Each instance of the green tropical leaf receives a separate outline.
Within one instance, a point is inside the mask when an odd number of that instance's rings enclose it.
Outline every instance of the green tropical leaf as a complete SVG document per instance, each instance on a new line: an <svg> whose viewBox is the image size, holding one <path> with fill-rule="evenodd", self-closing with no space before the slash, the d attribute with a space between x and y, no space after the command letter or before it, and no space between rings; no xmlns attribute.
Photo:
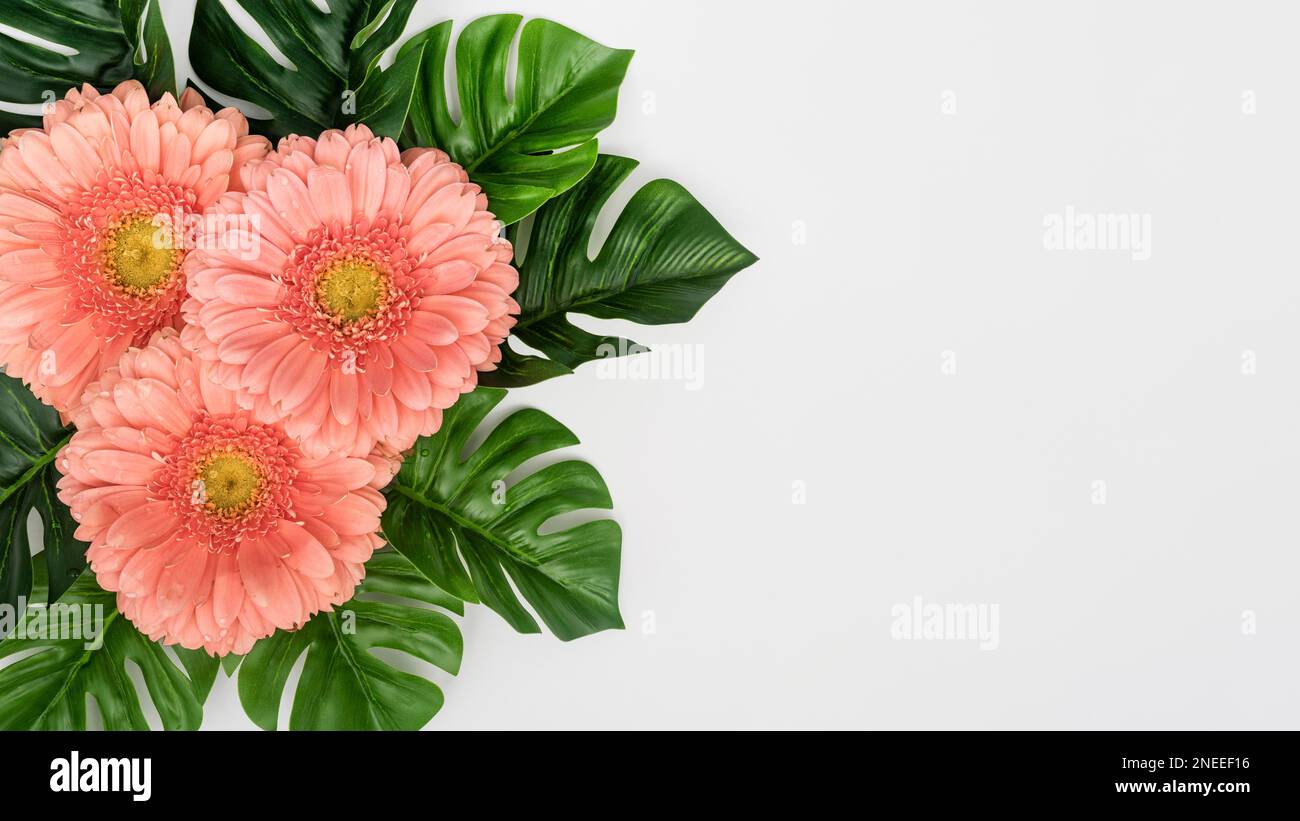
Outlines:
<svg viewBox="0 0 1300 821"><path fill-rule="evenodd" d="M151 699L165 729L197 729L202 722L201 685L194 682L171 659L162 646L139 633L116 609L116 595L98 588L92 573L84 573L55 603L29 606L23 618L23 632L0 641L0 660L24 651L36 651L0 670L0 730L33 729L86 730L86 696L93 696L107 730L149 730L139 694L126 669L127 660L138 666ZM97 641L84 631L86 623L98 623ZM53 624L59 626L58 636L51 634Z"/></svg>
<svg viewBox="0 0 1300 821"><path fill-rule="evenodd" d="M124 31L135 45L133 57L133 74L149 91L151 98L161 97L163 93L176 94L176 72L169 39L164 25L158 0L119 0L121 14Z"/></svg>
<svg viewBox="0 0 1300 821"><path fill-rule="evenodd" d="M450 20L413 37L398 54L423 49L424 59L403 146L435 146L448 152L486 192L492 212L506 225L514 223L581 180L592 169L598 155L595 135L609 125L616 115L618 91L634 52L607 48L556 23L538 18L526 23L519 37L518 62L513 98L507 94L507 75L511 45L523 19L515 14L487 16L471 22L458 37L455 57L460 114L459 123L451 115L444 78L452 27Z"/></svg>
<svg viewBox="0 0 1300 821"><path fill-rule="evenodd" d="M233 677L244 657L231 653L221 658L220 663L223 670L228 677Z"/></svg>
<svg viewBox="0 0 1300 821"><path fill-rule="evenodd" d="M175 90L174 65L157 0L7 0L0 4L0 23L73 53L67 54L43 45L0 33L0 99L7 103L32 104L61 99L68 90L87 82L103 91L133 77L142 81L153 95ZM0 130L39 126L41 117L0 111Z"/></svg>
<svg viewBox="0 0 1300 821"><path fill-rule="evenodd" d="M396 138L402 132L421 60L421 48L406 50L387 71L378 68L379 57L400 37L416 0L332 0L325 12L312 0L237 0L294 68L286 69L236 24L219 0L198 0L189 45L191 64L199 79L218 92L254 103L271 113L271 119L250 119L250 128L274 140L291 133L313 136L324 130L363 121L379 134Z"/></svg>
<svg viewBox="0 0 1300 821"><path fill-rule="evenodd" d="M499 387L522 387L531 385L557 377L572 374L573 369L561 363L544 357L518 353L507 344L501 346L502 358L494 371L479 373L479 383L486 386Z"/></svg>
<svg viewBox="0 0 1300 821"><path fill-rule="evenodd" d="M591 174L572 190L545 205L535 217L524 260L519 264L520 286L514 294L522 313L512 333L525 343L544 353L550 361L503 347L503 360L498 371L482 374L481 383L509 388L530 384L593 360L647 350L626 339L590 333L569 322L568 313L654 325L686 322L738 272L758 259L729 235L693 196L674 181L656 180L642 187L627 204L595 259L589 257L588 248L600 209L639 163L630 159L602 154Z"/></svg>
<svg viewBox="0 0 1300 821"><path fill-rule="evenodd" d="M203 649L189 650L175 645L174 650L191 682L195 697L201 705L205 703L215 682L217 672L221 665L221 661L216 656L211 656Z"/></svg>
<svg viewBox="0 0 1300 821"><path fill-rule="evenodd" d="M372 652L380 647L401 651L454 674L458 672L463 649L462 637L455 622L445 614L410 603L425 602L462 615L462 603L427 581L400 554L381 550L366 565L366 578L353 600L329 613L319 614L296 632L279 631L254 645L238 668L238 691L246 713L260 728L276 730L281 699L292 667L304 652L308 654L293 699L289 728L295 730L420 729L438 712L443 702L442 690L425 678L395 669ZM366 594L411 600L403 603L371 600Z"/></svg>
<svg viewBox="0 0 1300 821"><path fill-rule="evenodd" d="M520 632L541 632L536 620L518 601L515 587L557 637L567 640L623 626L617 603L621 533L618 523L604 518L543 535L538 529L557 516L576 511L611 509L612 503L604 481L590 464L568 460L544 467L506 488L505 479L530 459L579 442L562 424L539 410L517 410L493 429L475 451L462 459L469 440L491 410L503 400L506 391L482 388L464 396L445 413L439 433L419 440L389 490L389 504L382 521L388 541L434 584L464 600L486 604Z"/></svg>
<svg viewBox="0 0 1300 821"><path fill-rule="evenodd" d="M58 599L83 570L86 545L73 536L76 526L67 509L56 497L56 485L59 475L53 463L58 451L71 435L72 429L64 427L57 412L38 401L19 380L0 373L0 605L17 606L19 597L28 597L32 590L32 546L29 542L28 521L31 510L35 509L43 524L43 558L53 598Z"/></svg>

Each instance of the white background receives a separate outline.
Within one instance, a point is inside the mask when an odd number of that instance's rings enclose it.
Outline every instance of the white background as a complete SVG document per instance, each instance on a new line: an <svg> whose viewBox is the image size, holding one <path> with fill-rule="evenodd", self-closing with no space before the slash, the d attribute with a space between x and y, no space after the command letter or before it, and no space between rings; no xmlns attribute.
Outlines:
<svg viewBox="0 0 1300 821"><path fill-rule="evenodd" d="M703 346L702 390L676 382L599 379L593 367L511 397L554 414L584 440L574 454L595 463L610 484L624 536L621 606L629 628L565 644L547 636L518 636L484 607L467 614L462 674L438 676L447 704L430 728L1298 728L1297 665L1300 324L1296 323L1300 162L1300 13L1284 3L901 3L516 0L508 4L425 0L406 31L506 10L558 20L610 46L636 48L615 124L601 137L601 149L643 162L608 217L644 182L666 175L686 185L762 262L736 277L691 325L650 329L580 320L645 342ZM1065 210L1151 214L1153 255L1045 250L1043 219ZM972 641L894 641L890 608L917 596L928 602L998 605L999 649L985 653ZM223 675L208 706L204 728L251 728ZM163 0L172 37L182 43L193 11L185 0ZM793 504L795 482L806 482L806 505ZM1105 482L1105 505L1094 504L1095 481ZM1250 351L1258 372L1242 373Z"/></svg>

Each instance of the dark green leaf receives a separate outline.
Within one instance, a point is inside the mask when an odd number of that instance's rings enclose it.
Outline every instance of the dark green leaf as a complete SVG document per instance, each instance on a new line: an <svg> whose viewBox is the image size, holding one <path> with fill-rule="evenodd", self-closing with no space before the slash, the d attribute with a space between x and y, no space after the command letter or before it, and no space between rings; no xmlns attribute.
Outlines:
<svg viewBox="0 0 1300 821"><path fill-rule="evenodd" d="M67 55L7 34L0 34L0 98L9 103L32 104L61 99L69 89L88 83L104 91L133 76L139 79L154 93L174 89L174 66L156 0L147 3L143 0L116 0L6 0L0 4L0 24L74 51ZM15 128L40 126L40 116L0 112L0 130L7 132ZM142 31L148 60L136 65L136 47Z"/></svg>
<svg viewBox="0 0 1300 821"><path fill-rule="evenodd" d="M405 126L423 56L423 49L416 49L402 54L387 71L372 71L357 93L357 112L348 119L366 123L376 135L397 139Z"/></svg>
<svg viewBox="0 0 1300 821"><path fill-rule="evenodd" d="M536 621L517 599L511 581L555 635L565 640L623 626L617 603L621 532L616 522L605 518L541 536L539 528L554 517L575 511L613 508L605 483L590 464L571 460L546 466L506 488L503 481L527 460L579 442L573 434L551 417L534 409L519 410L503 420L474 452L462 461L468 440L490 411L505 397L505 391L480 387L447 410L439 433L419 440L391 488L382 526L391 544L432 582L461 599L487 604L521 632L541 632Z"/></svg>
<svg viewBox="0 0 1300 821"><path fill-rule="evenodd" d="M243 656L231 653L221 658L221 666L228 677L233 677L236 671L240 665L244 657Z"/></svg>
<svg viewBox="0 0 1300 821"><path fill-rule="evenodd" d="M502 345L502 359L493 371L479 373L479 384L491 387L523 387L535 384L560 376L572 374L573 369L556 361L544 357L520 353L515 351L507 345Z"/></svg>
<svg viewBox="0 0 1300 821"><path fill-rule="evenodd" d="M75 524L65 506L56 497L57 470L53 464L58 451L71 435L71 429L63 426L57 412L38 401L20 381L0 373L0 603L16 607L19 597L28 597L32 588L31 546L28 535L29 513L35 508L43 524L44 558L52 595L56 600L83 570L86 545L74 538Z"/></svg>
<svg viewBox="0 0 1300 821"><path fill-rule="evenodd" d="M93 696L107 730L149 729L138 692L126 669L128 659L140 668L147 690L165 729L198 729L202 719L201 701L196 694L197 687L168 656L162 646L139 633L115 608L115 594L99 589L91 572L84 573L59 600L47 606L30 606L25 616L23 638L16 634L0 642L0 659L26 651L37 651L0 670L0 729L86 729L86 695ZM96 620L102 642L90 641L87 633L67 630L73 624L85 626L90 618ZM53 624L59 624L59 636L49 634ZM40 623L45 623L44 633L38 633Z"/></svg>
<svg viewBox="0 0 1300 821"><path fill-rule="evenodd" d="M313 136L324 130L364 121L378 133L396 138L401 132L420 60L418 47L408 61L400 59L386 72L376 66L384 51L394 44L402 32L416 0L331 0L328 13L311 0L237 0L294 68L286 69L236 24L218 0L198 0L189 46L191 63L199 79L218 92L254 103L272 114L271 120L249 119L252 129L273 139L292 133Z"/></svg>
<svg viewBox="0 0 1300 821"><path fill-rule="evenodd" d="M443 704L442 690L425 678L395 669L370 651L379 647L399 650L454 674L458 672L463 648L461 633L453 620L442 613L412 604L375 601L360 596L381 593L434 605L459 607L459 603L412 571L409 562L393 551L380 551L366 565L366 578L353 600L329 613L321 613L296 632L279 631L256 644L239 666L238 685L240 700L250 718L260 727L273 731L277 726L280 703L292 667L305 651L307 656L293 701L289 725L294 730L420 729L436 714Z"/></svg>
<svg viewBox="0 0 1300 821"><path fill-rule="evenodd" d="M201 704L205 703L215 682L217 671L220 666L220 662L215 656L211 656L203 649L191 650L177 646L174 649L190 680L197 700Z"/></svg>
<svg viewBox="0 0 1300 821"><path fill-rule="evenodd" d="M119 0L124 32L136 46L133 61L134 75L149 91L151 98L161 97L163 93L176 94L175 66L167 33L164 25L158 0Z"/></svg>
<svg viewBox="0 0 1300 821"><path fill-rule="evenodd" d="M456 47L456 82L461 113L459 123L453 119L445 90L445 67L453 23L444 22L412 38L399 53L423 48L425 56L403 146L435 146L448 152L486 192L491 210L506 225L514 223L581 180L592 168L598 154L594 136L614 121L618 92L633 52L607 48L556 23L539 18L527 22L520 36L513 100L507 96L507 75L511 44L523 19L517 15L494 15L472 21L459 36Z"/></svg>
<svg viewBox="0 0 1300 821"><path fill-rule="evenodd" d="M424 575L401 554L392 549L387 548L375 554L367 564L367 573L364 592L410 599L436 605L460 616L464 616L464 601L432 584Z"/></svg>
<svg viewBox="0 0 1300 821"><path fill-rule="evenodd" d="M514 296L521 306L521 316L512 333L559 365L572 369L588 361L645 350L627 339L590 333L570 323L569 312L654 325L687 322L736 273L756 261L682 186L667 180L655 180L636 192L619 217L594 261L588 255L589 242L602 206L638 164L633 160L603 154L590 175L571 191L543 206L535 219L520 273L520 285ZM510 388L530 383L541 370L535 359L503 347L503 360L497 371L483 375L482 383Z"/></svg>

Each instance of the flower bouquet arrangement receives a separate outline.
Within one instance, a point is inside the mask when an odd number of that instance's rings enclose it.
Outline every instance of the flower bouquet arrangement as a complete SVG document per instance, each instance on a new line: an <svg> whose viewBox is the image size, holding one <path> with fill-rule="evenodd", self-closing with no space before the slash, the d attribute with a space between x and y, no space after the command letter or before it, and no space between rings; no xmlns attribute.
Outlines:
<svg viewBox="0 0 1300 821"><path fill-rule="evenodd" d="M85 729L89 695L108 730L150 727L126 662L136 664L163 728L194 729L223 667L252 722L273 730L287 698L292 729L420 729L442 708L443 692L425 677L395 668L372 650L397 650L455 675L464 649L456 620L466 603L487 605L517 630L569 640L622 626L618 605L621 529L608 517L553 531L542 526L563 514L613 508L607 485L591 465L570 459L516 477L525 461L577 444L574 434L541 410L520 409L485 431L484 420L511 390L568 374L588 361L629 352L627 341L582 330L570 313L653 325L687 321L737 272L755 261L682 186L660 179L634 193L594 258L587 252L599 212L637 163L598 151L597 134L611 123L631 52L606 47L552 21L497 14L468 22L453 45L451 21L405 35L415 0L237 1L280 53L274 57L233 20L221 0L198 0L188 43L194 78L180 90L158 0L48 0L0 5L0 22L41 42L1 34L0 93L6 104L41 104L40 114L0 113L0 415L0 729ZM295 692L286 694L290 670L306 654Z"/></svg>

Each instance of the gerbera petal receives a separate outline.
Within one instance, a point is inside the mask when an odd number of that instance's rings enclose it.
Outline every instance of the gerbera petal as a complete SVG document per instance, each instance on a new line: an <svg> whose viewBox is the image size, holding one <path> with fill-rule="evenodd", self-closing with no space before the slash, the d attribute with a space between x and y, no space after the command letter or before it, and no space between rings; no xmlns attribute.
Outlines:
<svg viewBox="0 0 1300 821"><path fill-rule="evenodd" d="M362 535L375 532L378 528L380 511L357 495L352 494L329 508L323 517L327 524L342 536Z"/></svg>
<svg viewBox="0 0 1300 821"><path fill-rule="evenodd" d="M427 376L404 365L399 365L393 368L393 392L396 399L408 408L418 411L422 411L428 408L432 399L431 385Z"/></svg>
<svg viewBox="0 0 1300 821"><path fill-rule="evenodd" d="M185 314L202 327L202 334L187 334L203 357L221 359L215 378L239 389L240 403L263 422L277 422L313 458L327 453L364 455L377 445L403 450L419 435L437 431L441 410L476 383L476 367L493 368L518 306L509 296L518 280L508 263L512 257L484 193L445 153L431 149L402 153L392 140L375 138L368 128L351 127L311 137L286 136L274 152L244 168L241 179L248 193L223 199L220 207L269 224L261 245L274 250L243 258L211 251L188 267L195 306ZM268 320L284 325L283 339L259 327L261 320L227 311L227 302L264 311ZM252 274L276 285L250 286L243 278Z"/></svg>
<svg viewBox="0 0 1300 821"><path fill-rule="evenodd" d="M284 560L286 564L305 576L316 578L327 577L333 573L333 563L329 554L319 541L300 525L281 520L277 534L289 545L290 555Z"/></svg>
<svg viewBox="0 0 1300 821"><path fill-rule="evenodd" d="M356 375L352 373L346 373L340 370L334 370L330 377L330 401L331 409L336 420L343 425L348 425L352 423L356 415L358 402L358 380Z"/></svg>
<svg viewBox="0 0 1300 821"><path fill-rule="evenodd" d="M15 130L0 153L0 289L6 306L0 319L0 367L23 376L37 396L70 418L77 414L87 385L114 365L123 351L161 328L175 326L185 293L184 247L166 248L150 242L165 224L179 231L227 190L226 172L232 166L235 135L230 121L212 122L212 114L189 94L185 113L167 93L151 107L146 89L136 80L122 82L111 94L100 94L88 86L71 90L48 109L41 128ZM34 296L3 289L6 282L31 283ZM42 361L40 371L30 369L35 355L56 354L55 363ZM36 256L36 243L48 258Z"/></svg>
<svg viewBox="0 0 1300 821"><path fill-rule="evenodd" d="M170 504L163 502L150 502L125 512L109 527L106 538L106 545L111 549L119 549L127 547L134 549L147 549L155 547L175 531L177 523L171 512Z"/></svg>
<svg viewBox="0 0 1300 821"><path fill-rule="evenodd" d="M244 367L240 386L262 393L268 391L271 378L286 356L302 342L296 335L290 335L272 342L253 356Z"/></svg>
<svg viewBox="0 0 1300 821"><path fill-rule="evenodd" d="M160 154L161 140L158 119L151 113L142 112L132 119L130 135L132 155L143 170L157 172L160 167Z"/></svg>
<svg viewBox="0 0 1300 821"><path fill-rule="evenodd" d="M350 222L352 214L351 196L345 174L337 169L325 167L318 167L311 170L308 175L308 187L317 215L325 225L343 225Z"/></svg>
<svg viewBox="0 0 1300 821"><path fill-rule="evenodd" d="M312 229L321 223L315 211L310 193L303 181L290 171L279 169L271 173L268 178L266 192L273 206L299 241L305 240Z"/></svg>
<svg viewBox="0 0 1300 821"><path fill-rule="evenodd" d="M245 593L237 561L233 554L222 554L219 559L213 590L213 600L214 618L220 627L225 628L232 624L237 618L244 601Z"/></svg>
<svg viewBox="0 0 1300 821"><path fill-rule="evenodd" d="M450 344L458 338L459 332L455 324L445 316L430 310L416 310L411 314L407 324L407 332L429 345L438 346Z"/></svg>
<svg viewBox="0 0 1300 821"><path fill-rule="evenodd" d="M218 348L218 354L223 362L234 364L245 364L257 352L285 334L285 328L276 323L266 322L259 324L246 326L222 338Z"/></svg>
<svg viewBox="0 0 1300 821"><path fill-rule="evenodd" d="M109 484L146 486L161 464L147 456L128 452L105 449L85 454L82 458L82 463L89 474L98 480Z"/></svg>
<svg viewBox="0 0 1300 821"><path fill-rule="evenodd" d="M299 597L289 570L270 537L263 537L242 543L237 556L241 578L249 599L270 623L282 629L293 629L302 611Z"/></svg>
<svg viewBox="0 0 1300 821"><path fill-rule="evenodd" d="M313 349L310 343L302 342L284 358L271 379L269 396L272 402L291 410L297 407L313 393L323 376L327 357L325 353Z"/></svg>
<svg viewBox="0 0 1300 821"><path fill-rule="evenodd" d="M250 307L273 307L279 304L282 298L283 290L279 284L267 278L250 274L230 274L219 279L216 284L216 296L232 304Z"/></svg>
<svg viewBox="0 0 1300 821"><path fill-rule="evenodd" d="M192 610L195 604L196 595L204 578L209 561L214 561L215 557L205 549L195 546L182 552L179 557L166 565L159 578L156 596L161 615L167 617L175 615L188 606Z"/></svg>
<svg viewBox="0 0 1300 821"><path fill-rule="evenodd" d="M393 347L394 354L397 360L412 370L419 372L428 372L436 369L438 359L429 344L424 344L409 337L394 340Z"/></svg>

